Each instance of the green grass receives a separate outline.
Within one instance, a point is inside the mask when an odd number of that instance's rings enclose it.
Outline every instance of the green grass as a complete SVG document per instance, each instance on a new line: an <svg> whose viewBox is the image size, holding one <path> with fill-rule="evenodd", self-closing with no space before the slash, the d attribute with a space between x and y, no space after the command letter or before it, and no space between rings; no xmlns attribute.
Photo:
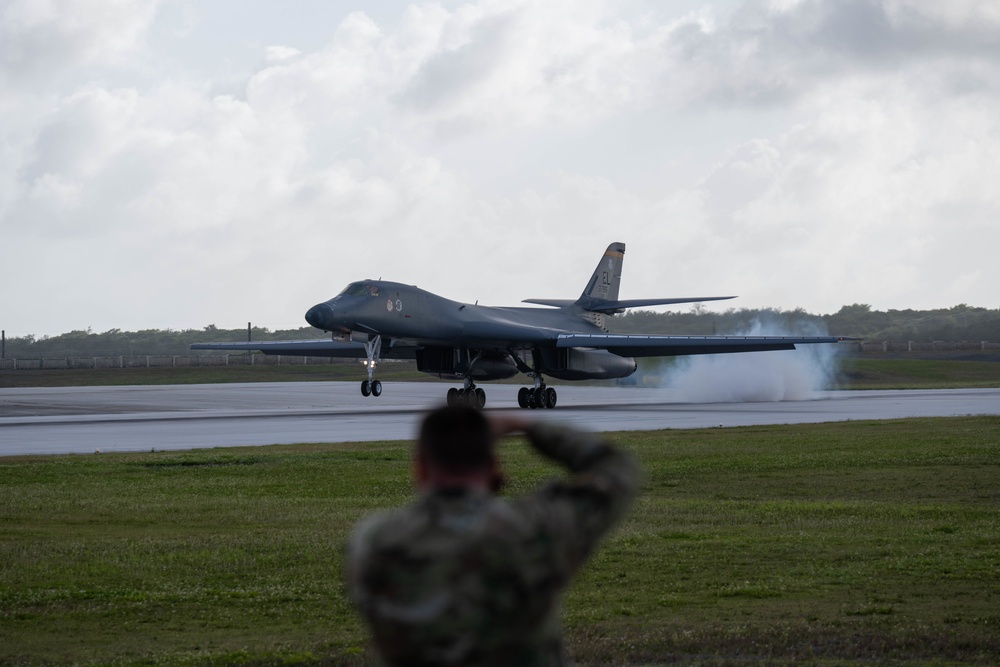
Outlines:
<svg viewBox="0 0 1000 667"><path fill-rule="evenodd" d="M1000 387L1000 363L988 361L945 360L931 359L887 359L875 357L849 357L841 360L840 387L847 389L939 389L973 387Z"/></svg>
<svg viewBox="0 0 1000 667"><path fill-rule="evenodd" d="M567 596L565 612L569 648L580 664L982 664L1000 661L1000 417L965 418L627 433L611 436L643 461L645 488L632 514L586 568ZM0 664L369 664L366 633L343 596L341 572L343 544L354 522L377 508L397 505L409 499L409 449L404 442L200 450L191 452L3 458L0 467ZM515 440L502 451L513 494L525 492L554 471Z"/></svg>

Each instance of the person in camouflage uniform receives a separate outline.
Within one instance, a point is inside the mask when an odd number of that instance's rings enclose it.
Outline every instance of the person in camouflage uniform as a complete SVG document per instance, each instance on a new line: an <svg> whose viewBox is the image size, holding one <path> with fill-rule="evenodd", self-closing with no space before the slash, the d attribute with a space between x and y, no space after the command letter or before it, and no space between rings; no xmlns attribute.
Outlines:
<svg viewBox="0 0 1000 667"><path fill-rule="evenodd" d="M639 472L635 462L594 435L552 423L533 423L519 416L495 416L488 420L481 412L466 407L445 407L429 414L422 424L414 464L418 496L409 506L370 517L355 528L348 548L348 594L370 626L378 650L389 665L565 665L560 626L560 595L600 540L624 514L637 492ZM496 437L523 431L537 452L568 469L570 477L549 482L530 495L507 500L496 497L502 483L492 445Z"/></svg>

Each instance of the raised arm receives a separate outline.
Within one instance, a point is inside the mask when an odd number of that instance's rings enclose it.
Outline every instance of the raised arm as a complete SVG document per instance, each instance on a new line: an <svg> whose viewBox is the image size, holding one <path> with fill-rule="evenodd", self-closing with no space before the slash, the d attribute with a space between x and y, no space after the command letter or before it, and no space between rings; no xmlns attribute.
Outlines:
<svg viewBox="0 0 1000 667"><path fill-rule="evenodd" d="M539 521L539 529L550 531L550 537L562 547L560 568L566 576L574 573L592 552L602 537L622 518L637 494L640 478L639 467L631 456L613 447L598 435L555 423L526 423L523 429L532 445L540 454L567 469L571 475L548 484L531 496L518 502L524 511Z"/></svg>

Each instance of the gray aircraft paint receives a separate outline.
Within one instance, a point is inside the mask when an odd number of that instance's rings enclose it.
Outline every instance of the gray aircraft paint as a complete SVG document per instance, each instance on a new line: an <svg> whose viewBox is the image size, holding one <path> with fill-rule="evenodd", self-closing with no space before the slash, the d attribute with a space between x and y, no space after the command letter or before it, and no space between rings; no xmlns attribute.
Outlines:
<svg viewBox="0 0 1000 667"><path fill-rule="evenodd" d="M459 303L410 285L380 280L365 280L349 284L340 294L309 309L304 317L311 326L332 333L331 339L245 343L207 343L191 345L191 349L254 350L269 354L362 358L368 361L368 380L362 383L362 393L381 394L381 383L374 379L375 366L381 358L415 359L421 372L463 380L463 390L449 394L450 401L478 393L480 408L485 401L485 393L474 385L476 380L504 379L522 371L535 381L521 407L551 407L555 402L555 389L545 388L544 375L569 380L622 378L636 371L635 357L694 355L794 349L797 344L838 343L846 338L826 336L693 336L609 334L602 326L605 316L634 307L728 299L735 297L696 297L619 300L625 243L611 243L603 255L580 297L575 301L556 299L529 299L525 301L550 307L496 307Z"/></svg>

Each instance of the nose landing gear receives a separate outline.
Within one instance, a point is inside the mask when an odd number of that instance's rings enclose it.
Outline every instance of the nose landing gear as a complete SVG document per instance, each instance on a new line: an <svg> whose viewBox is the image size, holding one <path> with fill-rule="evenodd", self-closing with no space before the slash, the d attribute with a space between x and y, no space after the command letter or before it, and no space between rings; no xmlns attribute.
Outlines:
<svg viewBox="0 0 1000 667"><path fill-rule="evenodd" d="M381 343L381 335L376 335L375 337L364 344L367 358L366 363L368 378L361 383L361 394L366 397L370 395L377 397L381 395L382 391L382 383L374 378L375 369L380 359Z"/></svg>

